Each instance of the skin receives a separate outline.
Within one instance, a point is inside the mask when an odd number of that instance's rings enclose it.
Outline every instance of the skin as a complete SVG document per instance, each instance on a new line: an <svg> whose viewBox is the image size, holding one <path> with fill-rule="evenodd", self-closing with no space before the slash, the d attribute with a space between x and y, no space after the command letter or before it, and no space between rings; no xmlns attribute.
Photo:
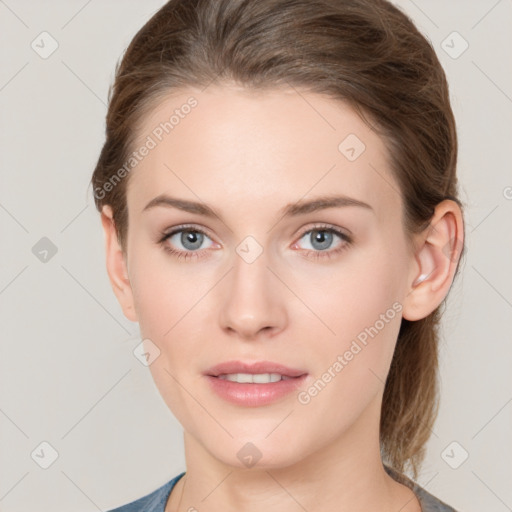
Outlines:
<svg viewBox="0 0 512 512"><path fill-rule="evenodd" d="M319 95L288 89L254 92L226 84L207 87L205 91L191 88L169 96L147 115L140 126L138 144L192 95L199 103L132 171L127 192L129 227L126 255L117 242L110 206L104 207L101 218L105 235L107 271L114 291L127 318L139 323L142 336L156 345L161 353L148 367L165 402L183 426L187 472L172 491L165 510L287 511L308 510L352 512L365 510L420 512L419 503L412 491L385 474L379 451L379 422L383 391L402 319L417 320L430 314L449 292L459 255L453 240L463 240L462 214L453 200L439 203L429 228L415 236L411 245L403 228L402 201L387 161L388 153L383 141L347 105ZM307 390L350 346L359 333L379 319L397 301L403 309L307 404L300 403L295 392L265 407L244 407L227 403L210 389L202 372L214 365L233 358L245 361L271 360L309 373L301 390ZM202 258L178 259L158 244L162 232L185 223L209 232L198 250ZM370 204L371 209L354 206L331 208L292 217L281 217L280 210L286 205L328 194L345 195ZM220 219L161 206L141 212L148 203L162 193L212 206ZM353 233L350 245L336 235L323 251L314 237L316 224ZM348 134L356 134L367 148L355 161L349 161L337 148ZM236 252L236 247L250 234L264 250L250 265ZM250 469L239 460L236 453L250 441L263 455ZM180 242L180 233L164 244L188 254L195 251ZM312 254L330 252L332 257L314 258ZM422 274L429 276L419 284L415 281ZM341 253L332 252L345 244Z"/></svg>

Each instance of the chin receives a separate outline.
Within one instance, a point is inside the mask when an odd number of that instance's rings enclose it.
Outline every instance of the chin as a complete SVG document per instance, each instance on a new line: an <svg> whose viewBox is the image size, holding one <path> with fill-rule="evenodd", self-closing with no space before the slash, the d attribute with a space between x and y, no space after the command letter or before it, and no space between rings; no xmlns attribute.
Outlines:
<svg viewBox="0 0 512 512"><path fill-rule="evenodd" d="M271 440L258 437L249 438L245 436L242 438L238 438L228 440L221 445L213 440L210 447L210 454L215 458L225 464L239 469L256 470L284 468L298 463L306 454L302 453L297 445L284 442L280 439ZM288 440L291 436L286 436ZM206 446L211 443L205 443Z"/></svg>

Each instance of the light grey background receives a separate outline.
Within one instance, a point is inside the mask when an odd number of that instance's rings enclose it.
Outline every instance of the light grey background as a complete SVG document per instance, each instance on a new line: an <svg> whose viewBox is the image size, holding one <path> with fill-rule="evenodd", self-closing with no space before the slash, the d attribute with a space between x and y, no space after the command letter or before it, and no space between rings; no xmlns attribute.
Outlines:
<svg viewBox="0 0 512 512"><path fill-rule="evenodd" d="M160 0L58 1L0 0L1 65L0 70L1 145L0 222L1 229L0 306L2 328L0 370L0 512L105 510L145 495L185 469L181 427L160 397L148 371L131 352L140 341L138 325L125 319L110 287L105 268L103 235L88 183L103 141L107 92L117 60L137 30L164 2ZM510 379L512 310L511 262L512 204L511 142L512 128L512 0L402 1L397 1L433 43L447 73L460 141L459 172L466 209L468 255L452 291L444 319L441 352L441 407L418 483L462 512L512 511L512 384ZM43 263L34 253L45 236L57 247L57 253ZM47 31L59 46L46 60L31 48L33 40L41 52L50 50L51 41L42 32ZM51 461L51 448L41 442L50 444L59 456L46 470L40 465ZM449 466L461 461L464 449L470 456L457 470ZM470 47L456 59L465 42L451 32L457 31Z"/></svg>

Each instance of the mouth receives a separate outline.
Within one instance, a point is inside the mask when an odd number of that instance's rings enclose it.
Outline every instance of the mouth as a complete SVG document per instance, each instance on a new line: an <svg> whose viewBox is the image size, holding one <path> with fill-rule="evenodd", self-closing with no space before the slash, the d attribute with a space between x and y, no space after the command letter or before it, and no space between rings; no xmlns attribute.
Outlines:
<svg viewBox="0 0 512 512"><path fill-rule="evenodd" d="M267 405L289 395L300 387L308 375L306 371L287 367L279 364L265 361L249 364L236 361L230 361L216 366L210 369L204 374L207 378L212 390L219 396L232 404L240 406L253 407Z"/></svg>
<svg viewBox="0 0 512 512"><path fill-rule="evenodd" d="M221 379L239 383L246 383L267 384L277 382L285 380L295 379L299 377L291 377L286 375L282 375L277 373L260 373L256 374L242 373L234 373L230 374L222 374L214 377Z"/></svg>
<svg viewBox="0 0 512 512"><path fill-rule="evenodd" d="M304 370L290 368L281 364L267 361L262 361L250 363L246 363L239 361L228 361L219 364L206 371L205 375L219 378L241 383L263 383L274 382L300 377L308 373Z"/></svg>

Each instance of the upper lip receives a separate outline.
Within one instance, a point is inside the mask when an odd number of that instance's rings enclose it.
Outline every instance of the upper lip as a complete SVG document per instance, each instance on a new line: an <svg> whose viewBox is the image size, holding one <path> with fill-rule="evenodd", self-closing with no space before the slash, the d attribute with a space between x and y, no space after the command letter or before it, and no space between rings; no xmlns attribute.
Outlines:
<svg viewBox="0 0 512 512"><path fill-rule="evenodd" d="M293 377L298 377L308 373L302 370L288 367L281 364L269 361L260 361L248 363L232 360L234 361L227 361L216 365L208 369L205 373L205 375L214 376L242 373L249 374L257 374L276 373L284 376Z"/></svg>

